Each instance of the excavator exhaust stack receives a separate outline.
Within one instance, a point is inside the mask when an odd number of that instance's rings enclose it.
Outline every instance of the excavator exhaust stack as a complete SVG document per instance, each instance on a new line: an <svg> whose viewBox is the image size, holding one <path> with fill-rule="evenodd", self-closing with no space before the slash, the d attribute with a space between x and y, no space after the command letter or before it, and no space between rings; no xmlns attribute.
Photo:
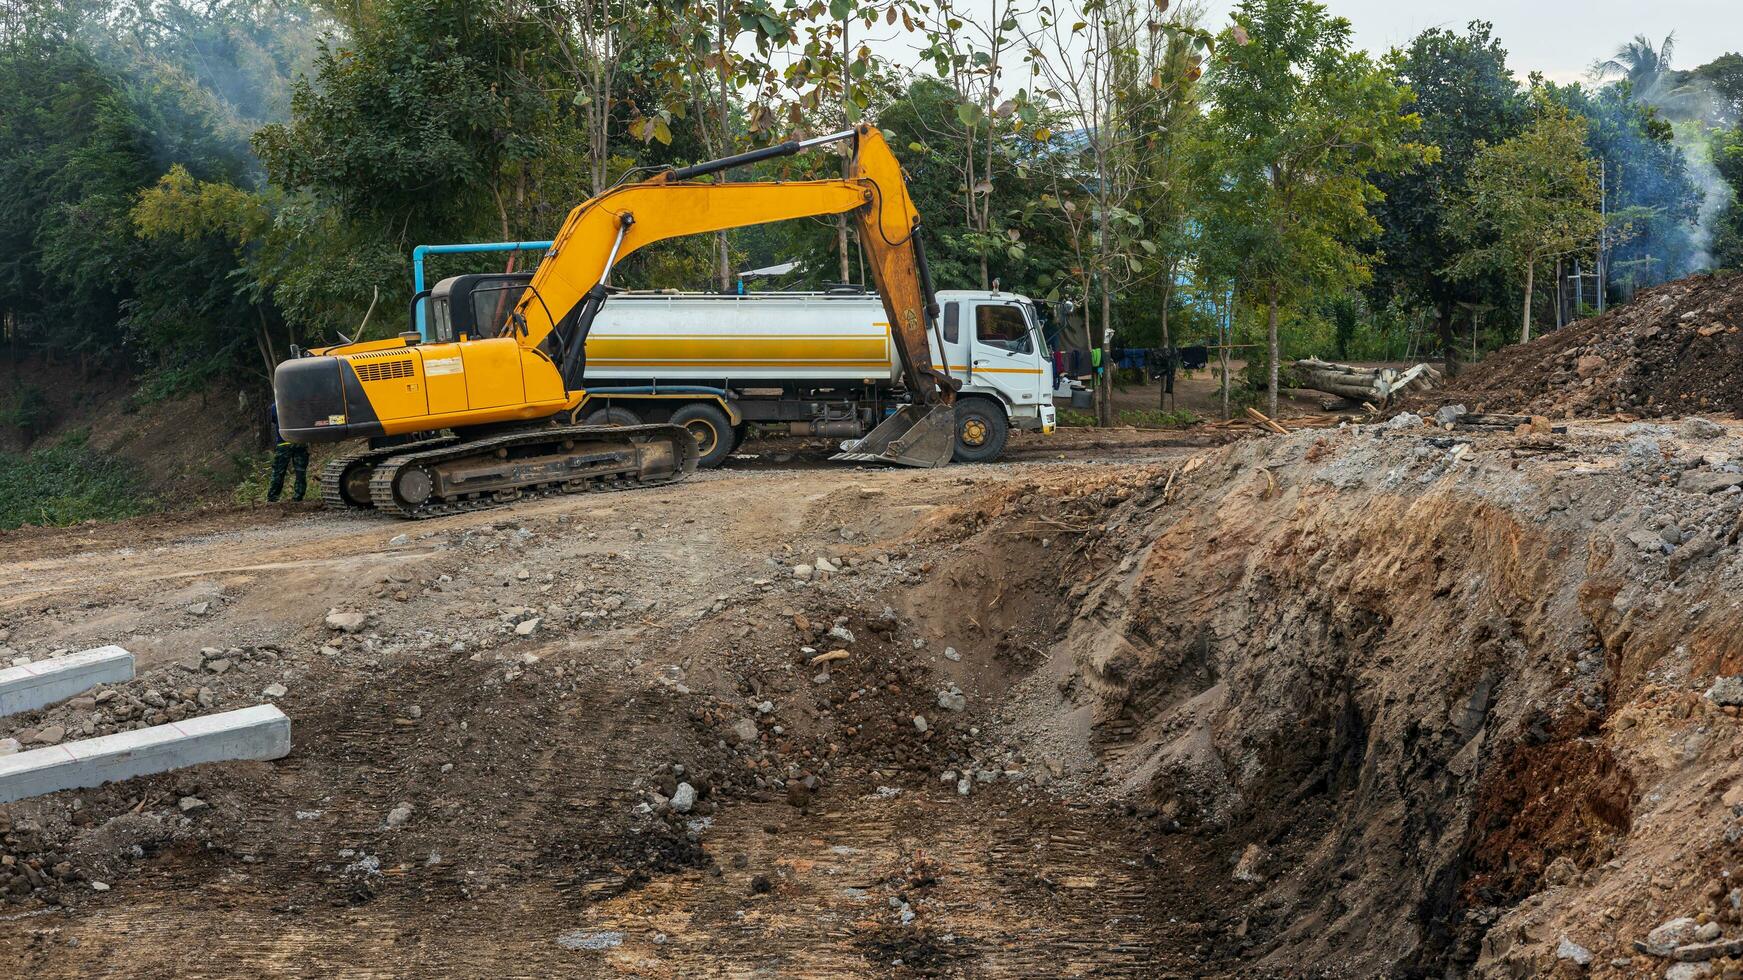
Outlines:
<svg viewBox="0 0 1743 980"><path fill-rule="evenodd" d="M953 406L946 404L914 404L901 407L861 439L843 442L840 452L830 458L838 461L882 463L922 468L943 466L951 462L955 447L955 418Z"/></svg>

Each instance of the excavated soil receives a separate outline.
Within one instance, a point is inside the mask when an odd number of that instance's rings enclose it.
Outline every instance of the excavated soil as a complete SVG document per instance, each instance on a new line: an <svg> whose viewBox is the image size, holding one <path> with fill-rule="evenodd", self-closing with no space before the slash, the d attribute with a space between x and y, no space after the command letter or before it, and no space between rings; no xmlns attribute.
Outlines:
<svg viewBox="0 0 1743 980"><path fill-rule="evenodd" d="M1464 403L1474 411L1539 414L1559 418L1621 413L1651 417L1743 411L1743 275L1721 273L1690 277L1640 291L1630 303L1493 354L1449 385L1418 399L1433 404Z"/></svg>
<svg viewBox="0 0 1743 980"><path fill-rule="evenodd" d="M1734 891L1743 809L1738 709L1714 678L1743 671L1738 534L1743 429L1574 423L1566 436L1455 435L1393 422L1197 449L1133 449L1095 465L1042 461L919 472L749 465L658 490L563 499L409 525L305 509L224 512L1 537L0 654L10 659L118 641L140 656L140 678L97 699L0 720L0 738L75 737L276 698L293 719L295 751L280 762L218 765L0 806L0 964L15 975L1040 976L1660 976L1669 962L1632 946L1667 918L1699 915L1724 937L1743 937ZM351 633L327 623L330 610L365 614Z"/></svg>

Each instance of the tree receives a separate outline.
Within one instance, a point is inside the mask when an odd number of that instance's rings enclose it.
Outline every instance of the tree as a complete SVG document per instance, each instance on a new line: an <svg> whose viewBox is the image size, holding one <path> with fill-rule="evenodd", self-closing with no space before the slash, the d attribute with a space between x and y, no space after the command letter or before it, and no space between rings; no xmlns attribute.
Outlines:
<svg viewBox="0 0 1743 980"><path fill-rule="evenodd" d="M1715 232L1711 246L1713 267L1718 268L1743 268L1743 124L1731 129L1715 131L1712 135L1711 154L1717 173L1724 182L1729 193L1729 200L1715 217L1714 224Z"/></svg>
<svg viewBox="0 0 1743 980"><path fill-rule="evenodd" d="M1206 199L1200 220L1220 278L1233 278L1244 295L1264 305L1267 320L1268 406L1275 413L1279 380L1279 318L1282 307L1311 295L1361 284L1369 277L1371 259L1355 246L1381 230L1367 206L1380 197L1373 176L1435 161L1435 149L1410 141L1422 120L1405 110L1411 92L1394 81L1397 65L1382 65L1350 47L1351 24L1309 0L1241 0L1208 79L1209 114L1200 154L1200 177ZM1237 31L1251 42L1237 45Z"/></svg>
<svg viewBox="0 0 1743 980"><path fill-rule="evenodd" d="M1186 36L1199 52L1209 50L1212 38L1197 27L1161 18L1151 5L1129 0L1086 0L1073 7L1044 0L1037 12L1037 25L1023 29L1029 57L1042 84L1037 93L1055 104L1074 130L1052 155L1049 169L1055 202L1075 253L1080 295L1098 300L1100 328L1091 334L1092 346L1104 351L1097 402L1098 422L1112 425L1111 348L1114 337L1112 311L1115 294L1149 273L1148 258L1158 250L1143 234L1143 221L1133 208L1143 178L1139 152L1148 135L1135 122L1153 114L1151 103L1188 80L1145 73L1144 40L1154 32ZM1181 64L1196 76L1198 63Z"/></svg>
<svg viewBox="0 0 1743 980"><path fill-rule="evenodd" d="M1532 125L1519 135L1494 146L1482 145L1473 163L1467 191L1455 208L1451 219L1457 232L1470 246L1453 262L1452 275L1461 276L1496 268L1515 271L1523 277L1521 343L1531 340L1531 307L1536 265L1545 259L1591 247L1601 227L1596 169L1585 147L1586 122L1561 104L1540 97Z"/></svg>
<svg viewBox="0 0 1743 980"><path fill-rule="evenodd" d="M1671 32L1656 47L1648 36L1641 33L1621 46L1611 58L1601 61L1594 66L1593 72L1600 80L1617 76L1624 77L1638 89L1643 91L1672 70L1672 59L1675 47L1675 33Z"/></svg>
<svg viewBox="0 0 1743 980"><path fill-rule="evenodd" d="M923 10L918 24L930 42L920 53L954 94L954 105L935 119L924 121L927 137L918 143L958 175L958 206L971 239L968 243L979 256L979 289L990 289L992 257L1012 245L994 202L998 186L1020 163L1015 153L1019 135L1030 135L1045 143L1050 134L1025 90L1007 94L1005 72L1022 47L1021 21L1046 8L1027 0L992 0L989 10L961 10L957 0L939 0Z"/></svg>
<svg viewBox="0 0 1743 980"><path fill-rule="evenodd" d="M1530 119L1529 104L1506 65L1507 52L1493 36L1490 24L1474 20L1462 35L1440 28L1426 30L1412 40L1398 65L1397 81L1410 89L1416 99L1408 108L1422 116L1421 140L1440 149L1437 163L1375 178L1383 199L1372 209L1383 230L1377 242L1382 259L1375 271L1375 284L1381 293L1431 305L1448 374L1456 374L1459 343L1453 338L1456 304L1490 299L1501 284L1492 277L1452 278L1446 271L1462 247L1445 217L1463 195L1471 163L1480 143L1499 143L1521 131Z"/></svg>

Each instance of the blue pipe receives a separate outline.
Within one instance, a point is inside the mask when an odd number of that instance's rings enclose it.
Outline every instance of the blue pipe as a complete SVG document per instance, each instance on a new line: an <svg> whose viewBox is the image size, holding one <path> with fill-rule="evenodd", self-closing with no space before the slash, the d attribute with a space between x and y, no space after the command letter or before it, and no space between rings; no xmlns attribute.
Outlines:
<svg viewBox="0 0 1743 980"><path fill-rule="evenodd" d="M549 249L553 241L526 241L519 242L465 243L415 246L412 255L414 282L414 295L425 290L425 256L435 254L475 253ZM416 312L418 331L425 342L429 340L424 306L420 304Z"/></svg>

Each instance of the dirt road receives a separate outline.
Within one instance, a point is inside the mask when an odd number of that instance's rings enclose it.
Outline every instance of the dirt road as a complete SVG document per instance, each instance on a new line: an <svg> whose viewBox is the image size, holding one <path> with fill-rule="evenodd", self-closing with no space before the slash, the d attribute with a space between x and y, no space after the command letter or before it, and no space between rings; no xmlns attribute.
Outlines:
<svg viewBox="0 0 1743 980"><path fill-rule="evenodd" d="M926 542L967 504L1019 479L1072 479L1083 467L1034 462L924 473L815 466L800 446L787 467L759 457L675 488L554 500L413 524L299 508L217 512L7 538L0 642L22 657L116 641L139 655L140 679L120 691L139 711L57 709L0 726L28 744L56 723L72 738L150 720L155 705L219 710L267 700L261 691L280 683L297 748L281 763L219 766L11 806L8 818L21 858L36 840L78 870L0 913L0 960L34 976L310 975L885 975L891 968L988 976L1149 974L1200 963L1200 923L1179 914L1180 868L1201 860L1117 805L1059 799L1038 786L1065 774L1066 759L1026 757L997 736L999 700L1023 671L1009 646L1046 641L1040 621L993 635L922 586L959 577L948 541ZM1109 440L1108 455L1121 459L1174 455L1154 433ZM363 613L368 623L350 634L326 623L330 610ZM675 813L680 781L698 798Z"/></svg>

